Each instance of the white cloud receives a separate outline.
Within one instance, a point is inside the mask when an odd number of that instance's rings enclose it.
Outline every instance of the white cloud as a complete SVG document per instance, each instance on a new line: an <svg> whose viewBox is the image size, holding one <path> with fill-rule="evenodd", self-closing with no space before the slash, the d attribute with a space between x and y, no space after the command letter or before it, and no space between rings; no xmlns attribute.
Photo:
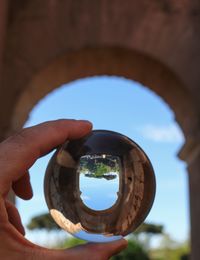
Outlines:
<svg viewBox="0 0 200 260"><path fill-rule="evenodd" d="M175 124L166 125L164 126L148 124L144 126L139 129L140 132L143 136L144 137L148 139L156 142L175 143L180 143L184 141L184 137L181 131Z"/></svg>
<svg viewBox="0 0 200 260"><path fill-rule="evenodd" d="M81 199L85 201L88 201L92 199L88 196L86 195L82 195L81 193Z"/></svg>

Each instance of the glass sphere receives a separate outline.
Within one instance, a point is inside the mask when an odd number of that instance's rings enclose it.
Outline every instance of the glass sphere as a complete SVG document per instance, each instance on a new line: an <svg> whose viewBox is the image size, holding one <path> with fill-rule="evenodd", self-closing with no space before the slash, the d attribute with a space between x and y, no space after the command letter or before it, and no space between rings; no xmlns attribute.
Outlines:
<svg viewBox="0 0 200 260"><path fill-rule="evenodd" d="M66 141L55 153L51 159L46 170L44 188L46 201L52 217L61 228L78 238L93 242L110 242L122 238L135 230L145 219L153 203L155 192L155 178L152 166L148 158L142 149L137 144L127 137L116 132L101 130L94 130L88 135L78 140Z"/></svg>

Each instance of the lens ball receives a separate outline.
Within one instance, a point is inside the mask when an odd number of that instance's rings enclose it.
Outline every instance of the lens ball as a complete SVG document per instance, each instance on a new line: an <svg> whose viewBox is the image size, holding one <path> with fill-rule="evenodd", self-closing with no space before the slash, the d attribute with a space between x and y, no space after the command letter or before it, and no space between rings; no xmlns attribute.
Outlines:
<svg viewBox="0 0 200 260"><path fill-rule="evenodd" d="M81 239L93 242L110 242L122 238L135 230L144 220L148 214L152 206L155 194L155 178L153 169L149 159L142 149L134 142L126 136L115 132L103 130L94 130L89 135L77 140L67 141L55 152L48 165L45 176L44 188L46 201L51 215L59 226L74 236Z"/></svg>

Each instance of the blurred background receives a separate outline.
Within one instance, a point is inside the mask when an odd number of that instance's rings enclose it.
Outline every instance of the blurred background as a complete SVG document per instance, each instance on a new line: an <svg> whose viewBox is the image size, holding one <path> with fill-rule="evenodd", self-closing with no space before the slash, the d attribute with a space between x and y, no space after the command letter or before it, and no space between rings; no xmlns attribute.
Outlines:
<svg viewBox="0 0 200 260"><path fill-rule="evenodd" d="M1 140L25 127L49 120L64 118L86 119L92 121L95 129L113 130L126 135L138 143L145 151L152 162L156 174L157 186L156 198L152 209L144 224L139 227L137 231L127 237L130 246L114 259L187 259L198 260L200 256L200 207L199 203L200 195L200 163L199 120L200 104L199 75L200 59L200 3L196 1L132 1L82 0L78 1L68 0L59 1L19 0L14 1L2 0L0 4L0 107L0 136ZM25 202L11 195L10 199L16 203L26 227L26 235L29 240L48 247L65 248L84 242L71 237L58 228L49 216L43 193L43 178L48 161L52 153L38 160L30 170L34 193L32 201Z"/></svg>

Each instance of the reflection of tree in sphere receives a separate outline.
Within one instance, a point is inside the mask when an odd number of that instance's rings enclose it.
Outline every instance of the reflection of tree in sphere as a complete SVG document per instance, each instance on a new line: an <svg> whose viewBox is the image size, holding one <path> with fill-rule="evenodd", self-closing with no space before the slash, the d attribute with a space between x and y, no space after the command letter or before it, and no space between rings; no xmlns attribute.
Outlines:
<svg viewBox="0 0 200 260"><path fill-rule="evenodd" d="M75 236L89 241L106 242L118 239L128 234L137 228L146 217L152 205L155 192L155 179L152 167L150 161L140 147L128 138L120 134L111 131L95 130L85 137L79 140L67 141L53 156L48 166L45 178L45 197L52 216L58 225Z"/></svg>

